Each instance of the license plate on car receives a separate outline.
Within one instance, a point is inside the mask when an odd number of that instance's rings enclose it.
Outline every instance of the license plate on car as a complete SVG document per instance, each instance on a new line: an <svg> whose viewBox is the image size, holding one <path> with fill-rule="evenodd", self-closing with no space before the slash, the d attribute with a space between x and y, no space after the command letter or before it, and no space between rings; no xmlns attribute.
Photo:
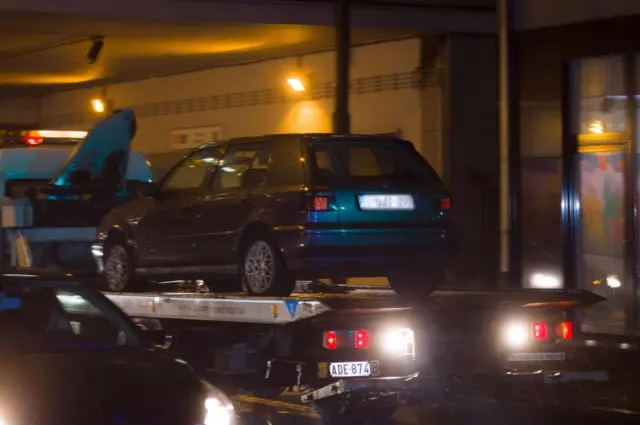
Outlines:
<svg viewBox="0 0 640 425"><path fill-rule="evenodd" d="M358 197L360 209L365 211L386 210L400 210L398 211L407 210L414 210L415 206L413 197L411 195L395 194L381 195L365 194Z"/></svg>
<svg viewBox="0 0 640 425"><path fill-rule="evenodd" d="M513 353L508 355L508 361L513 362L525 362L548 361L565 361L566 357L565 353L559 353L545 352L543 353Z"/></svg>
<svg viewBox="0 0 640 425"><path fill-rule="evenodd" d="M330 363L329 368L330 376L334 378L363 377L376 376L378 373L378 363L374 361L360 361L358 362L342 362Z"/></svg>

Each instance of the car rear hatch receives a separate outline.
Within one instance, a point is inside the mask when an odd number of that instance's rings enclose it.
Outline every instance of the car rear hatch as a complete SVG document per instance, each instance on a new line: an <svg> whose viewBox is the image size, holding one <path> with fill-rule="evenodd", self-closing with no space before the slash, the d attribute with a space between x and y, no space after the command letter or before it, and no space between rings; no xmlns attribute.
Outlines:
<svg viewBox="0 0 640 425"><path fill-rule="evenodd" d="M337 221L350 227L387 227L391 224L394 228L442 225L448 223L451 204L450 195L439 176L422 156L418 153L410 142L387 138L375 138L356 137L350 138L329 136L312 139L309 146L309 180L313 195L313 208L317 211L335 211Z"/></svg>

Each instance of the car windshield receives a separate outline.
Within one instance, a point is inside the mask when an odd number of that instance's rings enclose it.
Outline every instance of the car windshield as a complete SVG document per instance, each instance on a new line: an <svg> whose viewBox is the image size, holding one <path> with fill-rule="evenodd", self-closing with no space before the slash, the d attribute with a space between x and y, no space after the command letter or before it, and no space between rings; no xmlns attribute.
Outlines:
<svg viewBox="0 0 640 425"><path fill-rule="evenodd" d="M348 140L342 141L315 142L311 148L312 158L316 179L320 183L328 184L335 181L378 179L426 183L431 187L439 189L443 187L443 183L435 171L419 153L407 146L405 142L385 141L355 141Z"/></svg>
<svg viewBox="0 0 640 425"><path fill-rule="evenodd" d="M143 343L135 324L102 295L93 290L79 286L30 286L3 288L0 292L0 352L7 352L36 353L74 350L125 347L142 347Z"/></svg>

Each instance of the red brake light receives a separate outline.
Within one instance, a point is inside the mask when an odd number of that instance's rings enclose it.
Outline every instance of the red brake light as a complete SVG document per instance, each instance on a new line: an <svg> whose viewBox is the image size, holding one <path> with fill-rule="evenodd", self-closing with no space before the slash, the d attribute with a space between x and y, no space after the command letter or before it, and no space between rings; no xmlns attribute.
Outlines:
<svg viewBox="0 0 640 425"><path fill-rule="evenodd" d="M355 339L354 344L356 349L365 349L369 348L369 332L366 330L357 330L355 333Z"/></svg>
<svg viewBox="0 0 640 425"><path fill-rule="evenodd" d="M440 201L440 208L443 210L450 210L451 208L451 198L447 197L445 198L441 198Z"/></svg>
<svg viewBox="0 0 640 425"><path fill-rule="evenodd" d="M43 138L39 137L31 136L27 136L23 138L23 140L26 145L33 146L41 144L43 142Z"/></svg>
<svg viewBox="0 0 640 425"><path fill-rule="evenodd" d="M557 327L557 335L561 338L565 340L571 340L573 337L573 329L572 322L570 321L564 321L566 322L561 322Z"/></svg>
<svg viewBox="0 0 640 425"><path fill-rule="evenodd" d="M328 331L324 333L324 341L323 343L324 347L331 350L335 350L337 347L337 336L336 332L332 331Z"/></svg>
<svg viewBox="0 0 640 425"><path fill-rule="evenodd" d="M538 340L543 340L547 339L548 335L548 331L547 324L543 322L537 322L533 324L534 330L534 338Z"/></svg>
<svg viewBox="0 0 640 425"><path fill-rule="evenodd" d="M327 211L328 209L328 198L326 197L314 197L313 200L314 198L313 206L315 211Z"/></svg>

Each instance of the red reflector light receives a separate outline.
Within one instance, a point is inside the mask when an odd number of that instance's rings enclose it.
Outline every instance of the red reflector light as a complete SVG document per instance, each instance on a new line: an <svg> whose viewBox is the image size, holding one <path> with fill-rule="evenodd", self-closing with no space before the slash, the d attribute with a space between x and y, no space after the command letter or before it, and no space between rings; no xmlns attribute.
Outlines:
<svg viewBox="0 0 640 425"><path fill-rule="evenodd" d="M359 330L355 332L355 339L354 344L356 349L365 349L369 348L369 332L366 330Z"/></svg>
<svg viewBox="0 0 640 425"><path fill-rule="evenodd" d="M564 321L566 322L561 322L557 327L557 336L565 340L571 340L573 337L573 331L572 322L568 321Z"/></svg>
<svg viewBox="0 0 640 425"><path fill-rule="evenodd" d="M547 324L543 322L537 322L533 324L534 330L534 338L538 340L542 340L547 339L548 335L548 333Z"/></svg>
<svg viewBox="0 0 640 425"><path fill-rule="evenodd" d="M38 145L42 143L43 141L44 140L40 137L28 136L23 139L23 140L25 144L32 146Z"/></svg>
<svg viewBox="0 0 640 425"><path fill-rule="evenodd" d="M448 198L441 198L440 201L440 208L443 210L450 210L451 208L451 199L447 197Z"/></svg>
<svg viewBox="0 0 640 425"><path fill-rule="evenodd" d="M328 198L324 197L314 197L314 210L317 211L324 211L328 210Z"/></svg>
<svg viewBox="0 0 640 425"><path fill-rule="evenodd" d="M325 348L332 350L336 349L337 347L337 336L336 332L332 331L329 331L324 333L324 340L323 344Z"/></svg>

